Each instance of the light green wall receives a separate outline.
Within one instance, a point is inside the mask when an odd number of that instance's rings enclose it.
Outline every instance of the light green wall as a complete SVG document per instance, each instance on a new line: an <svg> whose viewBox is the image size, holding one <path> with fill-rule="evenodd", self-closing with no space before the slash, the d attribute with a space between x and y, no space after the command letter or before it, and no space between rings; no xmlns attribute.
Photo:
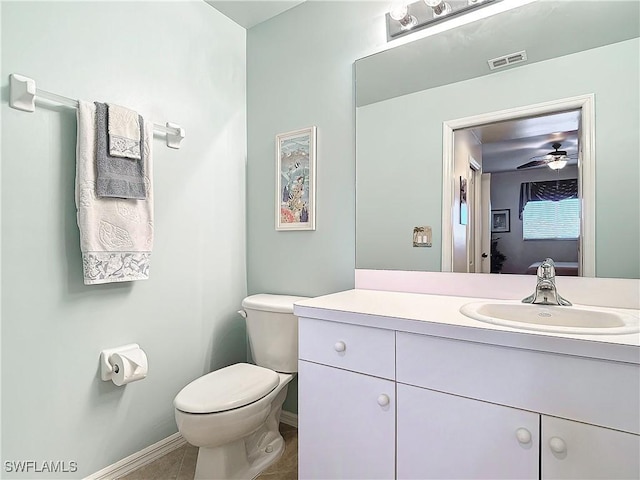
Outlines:
<svg viewBox="0 0 640 480"><path fill-rule="evenodd" d="M244 320L236 314L245 292L246 31L203 2L1 2L2 43L2 462L23 460L78 461L76 474L51 474L55 478L85 477L176 432L172 400L181 387L210 370L246 359ZM32 114L8 108L8 75L14 72L33 77L40 88L78 99L112 101L137 109L158 123L173 121L187 129L181 150L167 149L162 138L155 138L155 240L149 281L84 287L74 201L76 124L74 111L64 108L39 108ZM137 341L148 354L149 372L147 379L121 387L99 380L99 354L102 349ZM12 475L21 478L44 478L46 473Z"/></svg>
<svg viewBox="0 0 640 480"><path fill-rule="evenodd" d="M358 108L357 117L358 180L356 268L371 268L439 271L441 258L442 126L444 121L585 94L595 93L596 248L596 274L600 277L640 278L640 142L639 39L632 40L528 65L399 97ZM433 248L413 249L409 240L413 225L432 225L434 234Z"/></svg>
<svg viewBox="0 0 640 480"><path fill-rule="evenodd" d="M248 127L247 200L247 235L248 291L315 296L353 288L355 253L355 133L353 68L354 60L370 53L374 47L385 44L384 16L388 2L324 2L306 2L268 21L251 28L247 34L247 105ZM317 126L317 226L315 231L275 232L275 135L312 125ZM297 380L293 380L283 409L297 413Z"/></svg>
<svg viewBox="0 0 640 480"><path fill-rule="evenodd" d="M427 108L413 108L415 93L363 107L357 108L357 148L358 162L357 193L358 209L356 217L357 240L356 245L356 268L389 269L392 264L396 270L440 271L441 241L441 201L442 155L436 156L427 150L441 147L442 137L441 120L429 118L434 105ZM412 247L412 233L415 226L432 226L432 248L416 248ZM446 103L444 99L439 102L440 106Z"/></svg>
<svg viewBox="0 0 640 480"><path fill-rule="evenodd" d="M351 288L354 282L355 214L355 170L353 64L355 60L368 52L372 45L384 40L383 19L386 4L381 2L306 2L280 15L250 29L247 36L248 117L247 226L248 289L250 293L265 292L314 296ZM317 125L317 226L316 231L280 232L275 230L275 134L310 126Z"/></svg>

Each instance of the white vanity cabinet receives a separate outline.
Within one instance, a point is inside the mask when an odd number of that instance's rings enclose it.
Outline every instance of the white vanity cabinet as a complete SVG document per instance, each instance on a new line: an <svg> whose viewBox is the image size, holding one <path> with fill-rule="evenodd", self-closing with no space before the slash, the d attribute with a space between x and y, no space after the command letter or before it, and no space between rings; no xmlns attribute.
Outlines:
<svg viewBox="0 0 640 480"><path fill-rule="evenodd" d="M317 320L300 319L299 340L299 436L298 470L300 479L392 479L395 475L395 412L396 408L394 374L395 336L393 331L355 326Z"/></svg>
<svg viewBox="0 0 640 480"><path fill-rule="evenodd" d="M356 309L349 310L349 302L308 300L309 306L300 309L299 416L299 478L350 479L396 478L401 479L640 479L640 361L637 348L632 342L620 348L591 339L533 336L526 333L483 330L375 314L375 308L362 301L362 295L344 293L343 297L358 300ZM313 301L323 305L314 310ZM408 309L398 300L398 308ZM374 299L373 292L363 298ZM447 303L439 297L434 302Z"/></svg>

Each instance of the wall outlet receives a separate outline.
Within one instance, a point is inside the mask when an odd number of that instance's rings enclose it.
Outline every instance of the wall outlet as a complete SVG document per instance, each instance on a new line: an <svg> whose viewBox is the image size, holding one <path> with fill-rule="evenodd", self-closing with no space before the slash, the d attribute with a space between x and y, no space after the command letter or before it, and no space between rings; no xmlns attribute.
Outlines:
<svg viewBox="0 0 640 480"><path fill-rule="evenodd" d="M419 226L413 228L413 247L432 247L432 228L429 226Z"/></svg>

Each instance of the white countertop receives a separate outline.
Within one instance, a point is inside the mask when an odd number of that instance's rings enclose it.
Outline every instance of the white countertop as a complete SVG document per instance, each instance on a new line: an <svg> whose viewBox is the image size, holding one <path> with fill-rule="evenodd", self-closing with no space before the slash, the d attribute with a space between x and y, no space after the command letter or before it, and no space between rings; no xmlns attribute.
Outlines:
<svg viewBox="0 0 640 480"><path fill-rule="evenodd" d="M355 289L296 302L293 312L299 317L311 318L463 340L512 347L640 364L640 333L615 335L599 334L570 334L515 328L488 323L470 318L459 312L460 307L467 303L481 301L496 302L500 300L451 296ZM608 308L638 317L638 310Z"/></svg>

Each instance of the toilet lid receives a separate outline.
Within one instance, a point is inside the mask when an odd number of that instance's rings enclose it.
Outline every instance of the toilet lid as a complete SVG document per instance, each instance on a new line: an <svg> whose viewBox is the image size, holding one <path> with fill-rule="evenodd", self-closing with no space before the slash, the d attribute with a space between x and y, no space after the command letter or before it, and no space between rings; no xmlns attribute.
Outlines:
<svg viewBox="0 0 640 480"><path fill-rule="evenodd" d="M269 312L284 313L293 313L294 302L310 299L307 297L285 295L263 294L256 294L246 297L242 302L242 307L244 308Z"/></svg>
<svg viewBox="0 0 640 480"><path fill-rule="evenodd" d="M183 388L175 398L174 404L177 409L187 413L212 413L225 411L245 406L262 398L275 389L279 382L279 375L274 371L254 365L244 363L240 363L226 367L203 376L195 380Z"/></svg>

